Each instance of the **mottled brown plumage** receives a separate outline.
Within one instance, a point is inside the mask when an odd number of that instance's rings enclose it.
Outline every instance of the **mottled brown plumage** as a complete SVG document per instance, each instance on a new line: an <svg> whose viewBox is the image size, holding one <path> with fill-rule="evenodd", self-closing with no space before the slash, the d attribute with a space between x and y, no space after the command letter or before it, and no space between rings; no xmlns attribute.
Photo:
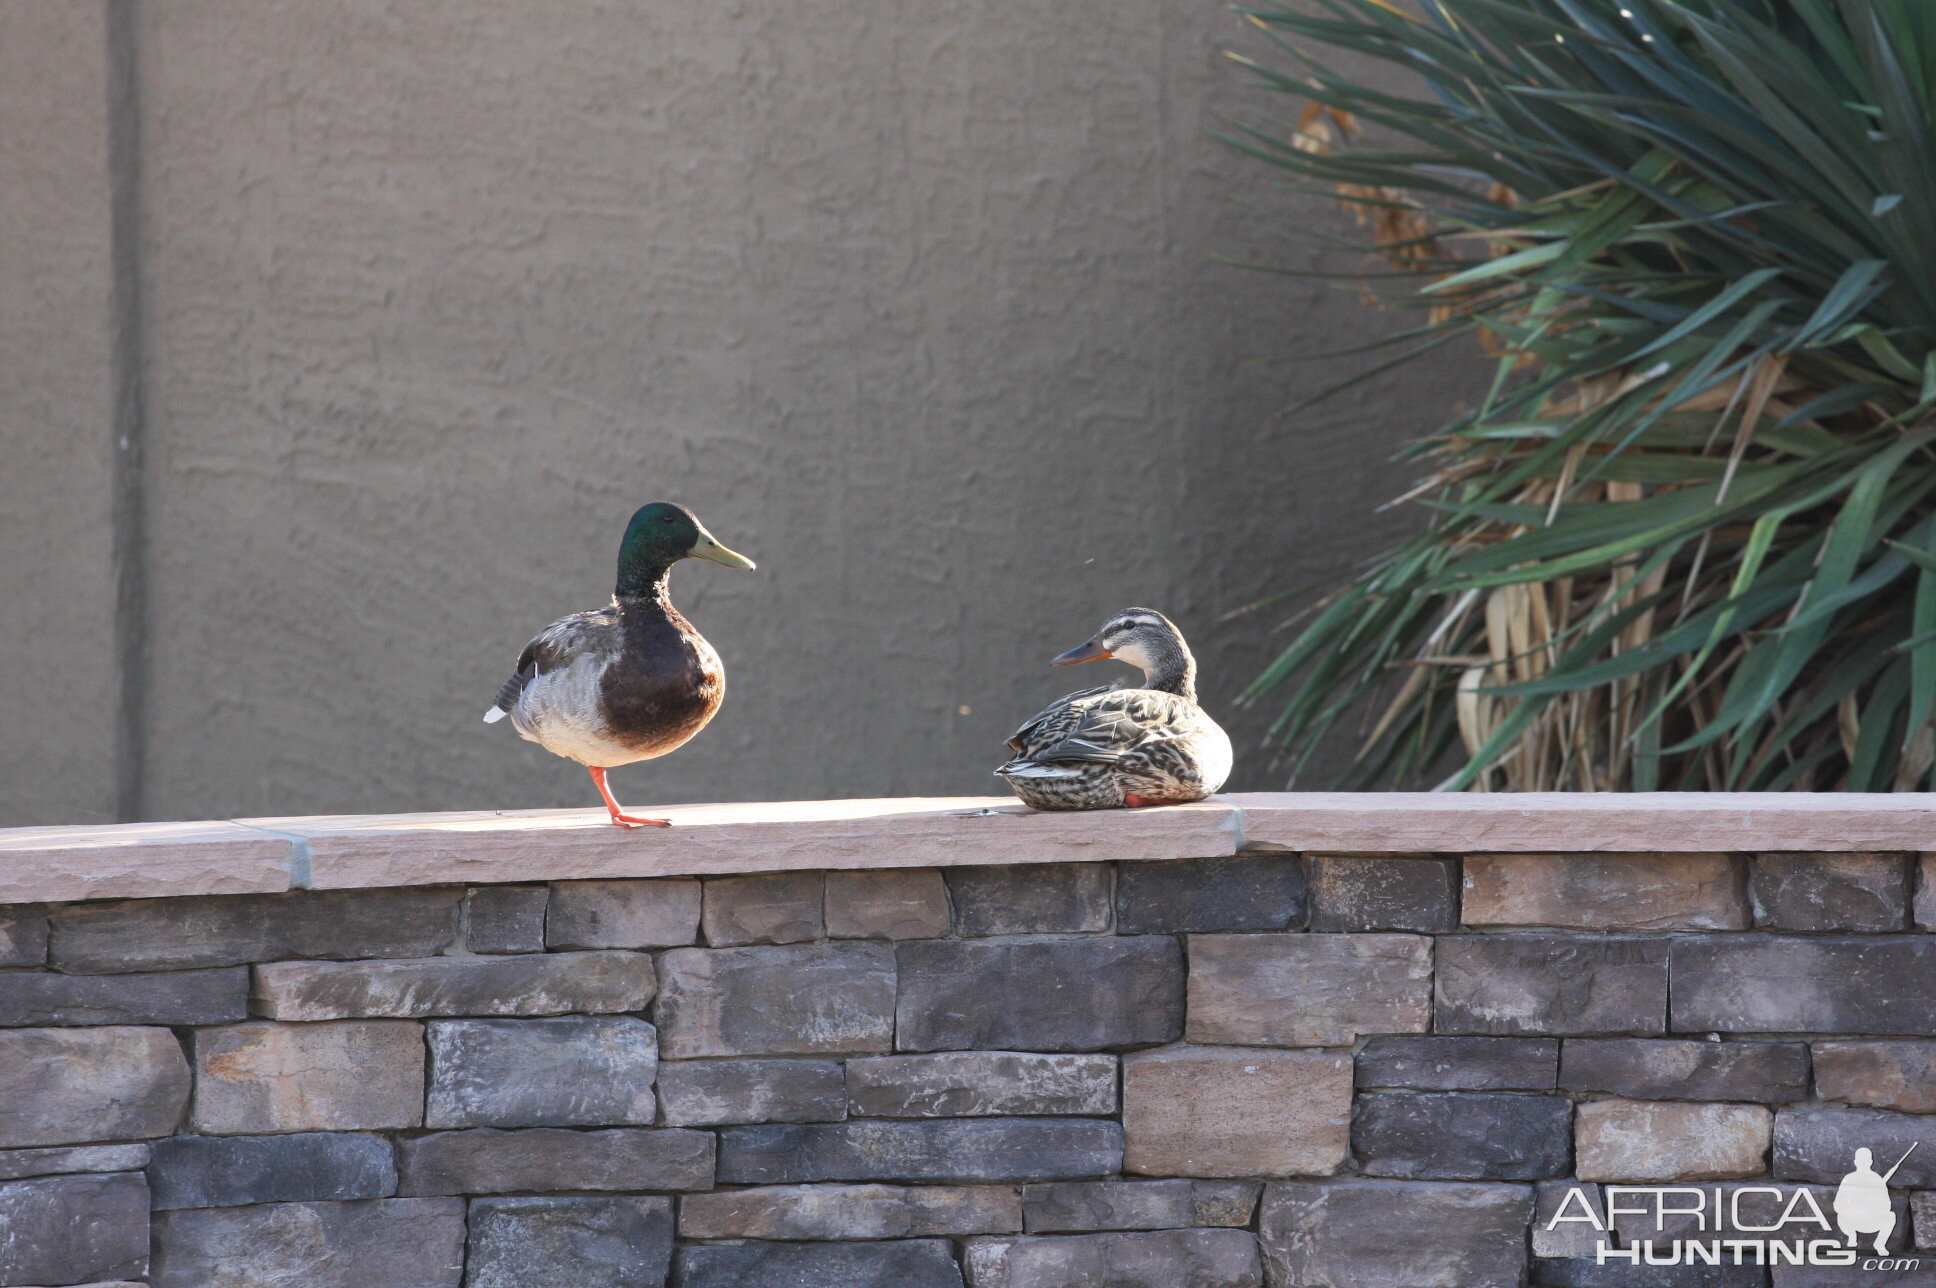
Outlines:
<svg viewBox="0 0 1936 1288"><path fill-rule="evenodd" d="M1091 640L1054 660L1060 666L1115 656L1144 670L1144 688L1101 687L1069 694L1027 721L1007 742L1015 757L997 770L1027 805L1044 810L1076 810L1184 802L1202 799L1220 789L1231 770L1232 754L1227 735L1195 701L1195 664L1180 634L1165 616L1148 609L1130 609L1118 614Z"/></svg>

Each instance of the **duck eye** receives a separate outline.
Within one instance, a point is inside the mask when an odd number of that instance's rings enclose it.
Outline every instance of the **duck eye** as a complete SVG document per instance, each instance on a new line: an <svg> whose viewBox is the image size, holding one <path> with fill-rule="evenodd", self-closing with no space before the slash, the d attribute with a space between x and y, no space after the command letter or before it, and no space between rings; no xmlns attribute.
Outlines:
<svg viewBox="0 0 1936 1288"><path fill-rule="evenodd" d="M674 516L670 514L662 514L659 520L660 522L669 524L674 521Z"/></svg>

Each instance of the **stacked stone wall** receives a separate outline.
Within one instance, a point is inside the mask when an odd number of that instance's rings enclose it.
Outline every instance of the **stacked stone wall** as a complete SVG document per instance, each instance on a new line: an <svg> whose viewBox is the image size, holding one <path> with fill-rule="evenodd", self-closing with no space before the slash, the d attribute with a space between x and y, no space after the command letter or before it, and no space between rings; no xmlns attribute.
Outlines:
<svg viewBox="0 0 1936 1288"><path fill-rule="evenodd" d="M1246 852L1220 858L764 874L167 898L0 907L0 1288L142 1283L157 1288L1393 1288L1646 1288L1936 1283L1932 1268L1871 1277L1812 1266L1674 1270L1599 1263L1590 1228L1544 1228L1570 1186L1603 1208L1607 1186L1682 1183L1710 1189L1832 1187L1864 1146L1886 1162L1917 1145L1896 1178L1902 1249L1936 1248L1936 892L1936 862L1907 853L1369 855Z"/></svg>

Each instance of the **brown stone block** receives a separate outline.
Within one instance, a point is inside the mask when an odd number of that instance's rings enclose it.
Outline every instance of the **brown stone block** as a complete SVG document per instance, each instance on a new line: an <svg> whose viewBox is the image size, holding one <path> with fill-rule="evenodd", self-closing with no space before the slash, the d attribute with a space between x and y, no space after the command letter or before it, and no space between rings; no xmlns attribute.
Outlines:
<svg viewBox="0 0 1936 1288"><path fill-rule="evenodd" d="M1349 1053L1182 1046L1126 1057L1124 1081L1125 1171L1147 1175L1210 1177L1282 1177L1332 1174L1343 1162L1349 1150L1353 1073Z"/></svg>
<svg viewBox="0 0 1936 1288"><path fill-rule="evenodd" d="M1465 857L1461 920L1466 926L1531 927L1598 930L1739 930L1749 925L1743 866L1734 856L1720 853L1654 854L1551 853L1547 854L1476 854Z"/></svg>
<svg viewBox="0 0 1936 1288"><path fill-rule="evenodd" d="M1576 1171L1581 1180L1640 1183L1671 1183L1751 1177L1764 1172L1774 1117L1766 1107L1752 1105L1608 1100L1583 1103L1576 1108L1575 1143Z"/></svg>
<svg viewBox="0 0 1936 1288"><path fill-rule="evenodd" d="M826 873L825 916L827 934L832 938L902 940L935 938L947 935L952 923L945 881L937 869L908 870L838 871Z"/></svg>
<svg viewBox="0 0 1936 1288"><path fill-rule="evenodd" d="M195 1039L196 1088L193 1120L196 1131L213 1135L381 1129L420 1126L424 1118L425 1049L422 1025L404 1020L359 1020L295 1025L257 1022L199 1031Z"/></svg>
<svg viewBox="0 0 1936 1288"><path fill-rule="evenodd" d="M1936 1113L1936 1041L1827 1041L1814 1044L1813 1051L1817 1095L1824 1100L1917 1113Z"/></svg>
<svg viewBox="0 0 1936 1288"><path fill-rule="evenodd" d="M824 882L820 872L782 872L709 879L705 884L702 924L706 943L714 947L801 943L822 937L825 929L823 912Z"/></svg>
<svg viewBox="0 0 1936 1288"><path fill-rule="evenodd" d="M74 1029L24 1029L0 1032L0 1147L32 1147L159 1137L173 1133L189 1096L190 1072L176 1037L164 1027L103 1027Z"/></svg>
<svg viewBox="0 0 1936 1288"><path fill-rule="evenodd" d="M1186 1037L1193 1043L1286 1046L1342 1046L1365 1034L1425 1032L1431 1024L1432 940L1418 936L1390 934L1320 935L1316 934L1191 935L1190 939Z"/></svg>

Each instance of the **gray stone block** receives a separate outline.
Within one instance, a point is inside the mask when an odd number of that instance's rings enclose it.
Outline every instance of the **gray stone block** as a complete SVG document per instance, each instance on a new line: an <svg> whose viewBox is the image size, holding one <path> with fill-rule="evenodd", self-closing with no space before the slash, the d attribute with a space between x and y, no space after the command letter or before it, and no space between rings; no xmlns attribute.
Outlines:
<svg viewBox="0 0 1936 1288"><path fill-rule="evenodd" d="M1249 1225L1261 1187L1254 1182L1236 1181L1170 1179L1142 1181L1075 1181L1028 1185L1022 1190L1022 1216L1027 1233L1077 1233L1210 1227L1241 1227Z"/></svg>
<svg viewBox="0 0 1936 1288"><path fill-rule="evenodd" d="M1556 1096L1456 1092L1367 1094L1357 1098L1352 1135L1353 1149L1365 1175L1418 1180L1539 1180L1564 1176L1571 1171L1573 1106L1571 1100Z"/></svg>
<svg viewBox="0 0 1936 1288"><path fill-rule="evenodd" d="M647 1022L628 1016L571 1016L549 1019L438 1021L426 1026L431 1067L424 1125L429 1128L650 1125L656 1117L654 1086L658 1063L656 1030Z"/></svg>
<svg viewBox="0 0 1936 1288"><path fill-rule="evenodd" d="M1806 1044L1778 1042L1723 1042L1665 1039L1570 1039L1564 1043L1559 1086L1571 1092L1600 1092L1646 1100L1688 1100L1784 1103L1808 1098L1809 1054Z"/></svg>
<svg viewBox="0 0 1936 1288"><path fill-rule="evenodd" d="M1116 928L1120 934L1161 934L1191 932L1280 931L1301 928L1306 922L1306 883L1302 865L1294 854L1243 854L1225 857L1164 861L1126 862L1117 867Z"/></svg>
<svg viewBox="0 0 1936 1288"><path fill-rule="evenodd" d="M1673 1028L1680 1032L1813 1033L1860 1035L1936 1036L1936 940L1926 935L1845 938L1750 935L1691 937L1674 941L1673 951Z"/></svg>
<svg viewBox="0 0 1936 1288"><path fill-rule="evenodd" d="M48 956L49 930L47 916L37 908L17 906L0 910L0 967L38 967L46 964Z"/></svg>
<svg viewBox="0 0 1936 1288"><path fill-rule="evenodd" d="M1312 897L1310 929L1320 932L1359 932L1392 931L1439 934L1459 928L1459 861L1417 856L1318 854L1309 857Z"/></svg>
<svg viewBox="0 0 1936 1288"><path fill-rule="evenodd" d="M346 959L423 957L441 953L456 941L461 892L450 889L393 889L149 899L71 904L52 915L52 964L70 973L176 970L301 958Z"/></svg>
<svg viewBox="0 0 1936 1288"><path fill-rule="evenodd" d="M946 1240L906 1240L833 1244L793 1243L749 1244L734 1246L684 1246L677 1253L678 1281L682 1288L962 1288L963 1281Z"/></svg>
<svg viewBox="0 0 1936 1288"><path fill-rule="evenodd" d="M1716 1266L1698 1265L1661 1266L1634 1265L1623 1261L1602 1264L1593 1259L1557 1259L1536 1262L1532 1282L1535 1288L1765 1288L1768 1272L1753 1264ZM1847 1279L1824 1281L1844 1285Z"/></svg>
<svg viewBox="0 0 1936 1288"><path fill-rule="evenodd" d="M720 1132L719 1181L724 1184L796 1184L826 1181L893 1181L957 1183L1041 1181L1103 1177L1122 1170L1123 1130L1115 1121L1065 1118L995 1118L966 1120L858 1121L819 1125L767 1125L726 1128Z"/></svg>
<svg viewBox="0 0 1936 1288"><path fill-rule="evenodd" d="M0 1283L16 1285L58 1285L140 1277L148 1271L150 1223L147 1183L138 1172L57 1177L0 1183Z"/></svg>
<svg viewBox="0 0 1936 1288"><path fill-rule="evenodd" d="M824 937L824 878L819 871L803 871L711 878L704 882L702 927L706 943L717 948L758 944L794 944Z"/></svg>
<svg viewBox="0 0 1936 1288"><path fill-rule="evenodd" d="M1437 941L1435 1031L1446 1034L1656 1035L1666 1028L1669 941L1654 939L1568 936L1477 935L1444 937Z"/></svg>
<svg viewBox="0 0 1936 1288"><path fill-rule="evenodd" d="M1192 1043L1281 1046L1348 1046L1363 1034L1423 1032L1431 1026L1432 941L1419 935L1206 935L1190 937L1187 1035Z"/></svg>
<svg viewBox="0 0 1936 1288"><path fill-rule="evenodd" d="M248 1018L249 970L239 968L112 976L81 976L40 972L8 974L0 978L0 1026L162 1025L185 1026L231 1023Z"/></svg>
<svg viewBox="0 0 1936 1288"><path fill-rule="evenodd" d="M693 878L566 882L553 885L547 917L547 945L554 949L662 948L689 945L697 941L702 903L701 882Z"/></svg>
<svg viewBox="0 0 1936 1288"><path fill-rule="evenodd" d="M951 868L945 875L955 911L956 932L965 938L1023 934L1101 932L1110 928L1110 868L1102 863L1057 863Z"/></svg>
<svg viewBox="0 0 1936 1288"><path fill-rule="evenodd" d="M1850 1268L1846 1266L1797 1266L1783 1265L1769 1270L1771 1288L1850 1288ZM1927 1258L1917 1259L1913 1257L1898 1262L1883 1261L1881 1265L1901 1264L1902 1268L1892 1272L1884 1271L1887 1277L1880 1280L1890 1288L1936 1288L1936 1267ZM1865 1258L1855 1262L1856 1267L1870 1266L1871 1271L1880 1269ZM1866 1277L1875 1282L1880 1276L1872 1273Z"/></svg>
<svg viewBox="0 0 1936 1288"><path fill-rule="evenodd" d="M1300 1288L1521 1288L1527 1271L1527 1233L1533 1207L1533 1190L1523 1185L1369 1180L1279 1183L1267 1185L1260 1215L1260 1241L1274 1284Z"/></svg>
<svg viewBox="0 0 1936 1288"><path fill-rule="evenodd" d="M1169 936L1120 937L1004 943L928 941L899 944L900 988L897 1012L897 1046L904 1051L977 1050L1078 1051L1150 1045L1174 1040L1183 1030L1184 973L1180 945Z"/></svg>
<svg viewBox="0 0 1936 1288"><path fill-rule="evenodd" d="M952 918L945 882L939 871L928 869L896 869L867 871L831 871L825 874L825 917L827 934L832 938L897 940L937 938L949 934Z"/></svg>
<svg viewBox="0 0 1936 1288"><path fill-rule="evenodd" d="M491 886L470 890L465 903L466 945L471 952L486 954L513 954L542 952L545 947L545 928L549 891L544 886Z"/></svg>
<svg viewBox="0 0 1936 1288"><path fill-rule="evenodd" d="M1601 1244L1611 1248L1619 1245L1607 1218L1601 1185L1573 1180L1548 1180L1535 1186L1535 1209L1531 1234L1531 1249L1536 1258L1594 1258Z"/></svg>
<svg viewBox="0 0 1936 1288"><path fill-rule="evenodd" d="M1757 854L1751 868L1749 887L1756 927L1792 931L1890 932L1908 929L1910 908L1911 856L1899 853L1795 853Z"/></svg>
<svg viewBox="0 0 1936 1288"><path fill-rule="evenodd" d="M190 1072L177 1039L163 1028L107 1027L87 1029L31 1029L0 1032L0 1147L28 1147L153 1138L169 1135L176 1129L190 1094Z"/></svg>
<svg viewBox="0 0 1936 1288"><path fill-rule="evenodd" d="M1046 1054L1003 1052L961 1052L851 1059L846 1066L850 1113L857 1116L900 1118L1082 1114L1095 1115L1116 1113L1118 1060L1110 1055Z"/></svg>
<svg viewBox="0 0 1936 1288"><path fill-rule="evenodd" d="M0 1151L0 1180L62 1174L140 1171L148 1166L151 1148L145 1144L37 1148Z"/></svg>
<svg viewBox="0 0 1936 1288"><path fill-rule="evenodd" d="M156 1214L151 1288L459 1288L463 1273L465 1242L465 1203L459 1199L392 1199L341 1203L284 1203L245 1207L177 1210Z"/></svg>
<svg viewBox="0 0 1936 1288"><path fill-rule="evenodd" d="M847 1089L842 1066L835 1061L779 1059L733 1059L702 1061L666 1061L659 1067L658 1094L665 1124L677 1126L704 1126L774 1122L833 1122L847 1117Z"/></svg>
<svg viewBox="0 0 1936 1288"><path fill-rule="evenodd" d="M652 957L636 952L605 951L508 957L438 958L411 961L325 962L281 962L256 966L253 999L258 1013L274 1019L308 1021L366 1017L515 1016L641 1011L651 1002L655 989Z"/></svg>
<svg viewBox="0 0 1936 1288"><path fill-rule="evenodd" d="M1560 1055L1560 1041L1550 1038L1482 1036L1449 1037L1420 1035L1370 1038L1356 1056L1356 1085L1361 1088L1403 1088L1440 1091L1553 1090L1557 1084Z"/></svg>
<svg viewBox="0 0 1936 1288"><path fill-rule="evenodd" d="M744 1239L810 1241L978 1235L1017 1232L1022 1224L1021 1204L1014 1187L929 1185L909 1187L874 1184L850 1185L779 1185L685 1196L680 1206L680 1235L689 1239Z"/></svg>
<svg viewBox="0 0 1936 1288"><path fill-rule="evenodd" d="M665 1197L562 1197L480 1198L470 1202L467 1288L665 1288L673 1250L673 1202Z"/></svg>
<svg viewBox="0 0 1936 1288"><path fill-rule="evenodd" d="M567 1190L622 1191L679 1191L711 1189L714 1177L714 1136L707 1132L672 1128L581 1131L555 1128L504 1130L486 1128L433 1134L398 1142L399 1194L421 1196Z"/></svg>
<svg viewBox="0 0 1936 1288"><path fill-rule="evenodd" d="M1936 1116L1904 1114L1874 1110L1831 1107L1782 1109L1775 1116L1771 1173L1779 1179L1837 1185L1852 1169L1856 1149L1871 1149L1876 1172L1886 1172L1906 1156L1891 1183L1895 1188L1936 1189Z"/></svg>
<svg viewBox="0 0 1936 1288"><path fill-rule="evenodd" d="M194 1126L199 1133L217 1135L404 1128L422 1125L425 1079L425 1050L421 1025L409 1021L373 1020L293 1025L259 1022L198 1031L195 1038L196 1084Z"/></svg>
<svg viewBox="0 0 1936 1288"><path fill-rule="evenodd" d="M1812 1044L1816 1093L1822 1100L1915 1113L1936 1113L1936 1041L1823 1041Z"/></svg>
<svg viewBox="0 0 1936 1288"><path fill-rule="evenodd" d="M353 1133L323 1132L249 1137L177 1137L155 1143L149 1175L155 1210L237 1206L268 1203L388 1198L396 1192L397 1175L390 1142L379 1136Z"/></svg>
<svg viewBox="0 0 1936 1288"><path fill-rule="evenodd" d="M969 1246L969 1288L1261 1288L1264 1278L1256 1240L1248 1231L1218 1229L979 1240Z"/></svg>
<svg viewBox="0 0 1936 1288"><path fill-rule="evenodd" d="M720 1056L864 1054L885 1052L893 1048L896 978L894 949L884 943L848 942L830 944L711 949L683 948L666 953L661 960L664 983L656 1012L663 1054L668 1060Z"/></svg>
<svg viewBox="0 0 1936 1288"><path fill-rule="evenodd" d="M1936 1250L1936 1192L1924 1191L1913 1194L1911 1201L1915 1247L1925 1250Z"/></svg>

